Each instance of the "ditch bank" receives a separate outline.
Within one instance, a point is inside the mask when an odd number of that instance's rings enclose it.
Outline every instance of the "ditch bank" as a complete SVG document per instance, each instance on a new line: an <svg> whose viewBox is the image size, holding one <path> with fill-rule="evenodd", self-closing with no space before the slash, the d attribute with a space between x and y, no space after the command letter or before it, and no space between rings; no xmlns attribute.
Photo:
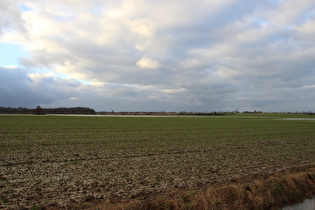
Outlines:
<svg viewBox="0 0 315 210"><path fill-rule="evenodd" d="M151 195L146 195L130 200L122 200L109 198L105 201L91 198L83 203L72 203L64 207L70 209L280 209L286 206L303 202L304 199L313 198L315 194L315 164L308 166L304 166L283 170L275 173L243 178L238 180L232 180L230 184L219 186L201 187L201 189L173 189L159 194ZM58 209L56 205L47 208Z"/></svg>

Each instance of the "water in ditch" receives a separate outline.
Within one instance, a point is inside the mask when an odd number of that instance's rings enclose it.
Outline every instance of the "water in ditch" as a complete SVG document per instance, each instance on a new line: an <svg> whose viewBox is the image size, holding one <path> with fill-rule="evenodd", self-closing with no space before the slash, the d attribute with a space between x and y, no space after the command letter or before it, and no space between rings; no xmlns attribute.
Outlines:
<svg viewBox="0 0 315 210"><path fill-rule="evenodd" d="M315 197L312 199L307 199L302 202L303 203L295 204L296 205L286 207L281 210L315 210Z"/></svg>

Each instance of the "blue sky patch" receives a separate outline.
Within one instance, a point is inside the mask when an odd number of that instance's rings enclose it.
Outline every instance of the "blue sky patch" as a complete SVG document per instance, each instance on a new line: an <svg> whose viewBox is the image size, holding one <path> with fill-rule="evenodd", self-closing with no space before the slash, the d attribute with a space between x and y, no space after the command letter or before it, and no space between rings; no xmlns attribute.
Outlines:
<svg viewBox="0 0 315 210"><path fill-rule="evenodd" d="M26 50L25 50L21 47L23 46L10 44L4 43L0 43L0 66L19 66L19 61L18 61L20 57L24 57L28 55L27 54Z"/></svg>

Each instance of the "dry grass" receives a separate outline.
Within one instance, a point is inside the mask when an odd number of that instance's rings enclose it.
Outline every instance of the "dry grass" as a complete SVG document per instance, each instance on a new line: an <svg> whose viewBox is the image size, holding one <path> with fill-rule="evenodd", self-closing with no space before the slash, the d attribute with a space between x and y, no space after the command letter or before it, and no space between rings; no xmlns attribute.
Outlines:
<svg viewBox="0 0 315 210"><path fill-rule="evenodd" d="M234 184L218 187L211 187L204 191L180 190L179 189L168 192L142 200L123 201L120 203L115 204L106 202L97 203L97 202L75 206L76 205L68 205L69 209L85 208L102 209L275 209L283 207L287 205L300 202L306 198L310 198L315 195L315 166L310 166L309 168L303 169L304 171L292 174L280 173L271 174L268 178L260 180L255 180L248 183Z"/></svg>

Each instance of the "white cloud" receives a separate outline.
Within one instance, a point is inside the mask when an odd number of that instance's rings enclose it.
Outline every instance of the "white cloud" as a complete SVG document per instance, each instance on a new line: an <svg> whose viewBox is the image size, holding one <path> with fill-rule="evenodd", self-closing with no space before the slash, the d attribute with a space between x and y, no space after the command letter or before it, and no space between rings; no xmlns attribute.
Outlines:
<svg viewBox="0 0 315 210"><path fill-rule="evenodd" d="M132 33L134 37L135 41L135 48L140 51L142 52L143 51L150 46L153 41L154 43L155 35L156 31L154 22L150 19L146 18L138 18L134 20L130 20L126 21L127 26L128 28Z"/></svg>
<svg viewBox="0 0 315 210"><path fill-rule="evenodd" d="M8 30L11 31L12 28L20 32L24 32L25 33L24 25L20 10L18 6L19 1L5 0L1 0L0 3L0 36L5 32Z"/></svg>
<svg viewBox="0 0 315 210"><path fill-rule="evenodd" d="M185 92L187 90L184 88L178 88L176 89L165 89L160 91L163 93L172 94L176 94Z"/></svg>
<svg viewBox="0 0 315 210"><path fill-rule="evenodd" d="M187 59L179 62L179 69L184 69L191 70L200 68L203 64L204 63L199 60L194 58L189 58L191 59Z"/></svg>
<svg viewBox="0 0 315 210"><path fill-rule="evenodd" d="M154 22L150 19L146 18L138 18L134 20L131 20L127 21L127 24L130 31L144 37L154 37L155 35L155 26Z"/></svg>
<svg viewBox="0 0 315 210"><path fill-rule="evenodd" d="M272 9L270 13L268 13L270 21L280 25L284 25L286 26L299 24L305 21L305 19L309 10L314 10L315 4L315 2L311 0L281 0L278 5Z"/></svg>
<svg viewBox="0 0 315 210"><path fill-rule="evenodd" d="M315 41L314 37L315 31L315 9L314 12L314 19L309 20L298 26L293 28L297 34L299 40L303 41L308 46L310 42L312 44L311 46L315 45Z"/></svg>
<svg viewBox="0 0 315 210"><path fill-rule="evenodd" d="M153 69L157 69L161 67L160 66L159 62L152 59L144 56L145 57L143 57L136 63L138 67L139 66L141 68Z"/></svg>

